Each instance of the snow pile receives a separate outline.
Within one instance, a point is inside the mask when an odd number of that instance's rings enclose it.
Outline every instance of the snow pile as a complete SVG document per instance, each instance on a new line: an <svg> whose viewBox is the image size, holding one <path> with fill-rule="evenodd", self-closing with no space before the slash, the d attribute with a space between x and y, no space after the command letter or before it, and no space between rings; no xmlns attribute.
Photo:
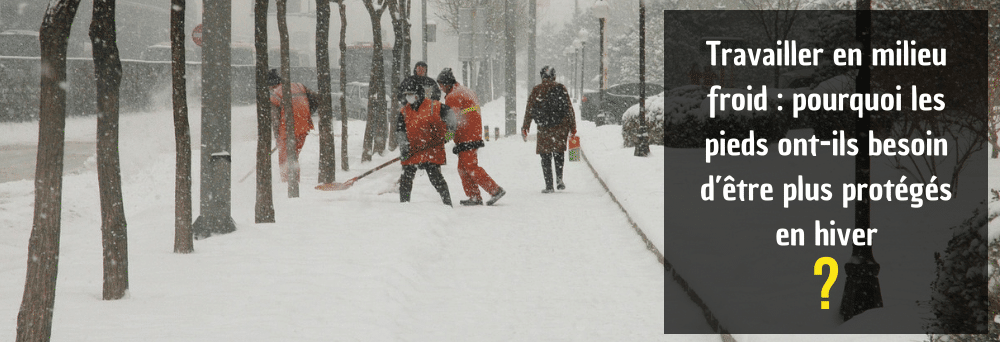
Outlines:
<svg viewBox="0 0 1000 342"><path fill-rule="evenodd" d="M782 100L777 98L777 94L788 92L779 90L768 90L767 95L763 100L766 104L766 110L753 110L733 111L731 105L727 105L725 110L721 110L718 97L708 98L709 88L696 85L688 85L675 88L647 99L647 123L649 130L651 144L661 144L668 147L693 148L703 147L707 138L721 137L720 132L725 131L724 138L733 139L748 138L751 130L755 131L755 136L771 140L783 138L791 125L791 118L786 112L791 109L785 105L782 110L777 110ZM638 116L639 108L638 103L623 114L622 136L626 147L634 145L638 131ZM753 98L752 91L730 88L724 88L715 91L720 94L741 94ZM711 101L716 101L714 119L710 115Z"/></svg>
<svg viewBox="0 0 1000 342"><path fill-rule="evenodd" d="M988 281L984 262L987 258L987 243L986 239L987 216L977 210L971 217L958 226L952 228L954 235L949 242L944 254L934 252L937 278L932 284L932 298L929 303L936 318L927 327L928 332L947 331L981 331L987 327L987 312L988 302L983 301L982 290ZM970 321L969 317L978 317Z"/></svg>
<svg viewBox="0 0 1000 342"><path fill-rule="evenodd" d="M645 105L646 110L645 117L648 129L649 144L659 145L663 145L663 140L664 134L663 128L665 116L664 112L664 92L651 97L646 98ZM622 116L622 129L623 147L629 147L635 146L638 142L639 128L639 115L640 109L638 103L628 109Z"/></svg>

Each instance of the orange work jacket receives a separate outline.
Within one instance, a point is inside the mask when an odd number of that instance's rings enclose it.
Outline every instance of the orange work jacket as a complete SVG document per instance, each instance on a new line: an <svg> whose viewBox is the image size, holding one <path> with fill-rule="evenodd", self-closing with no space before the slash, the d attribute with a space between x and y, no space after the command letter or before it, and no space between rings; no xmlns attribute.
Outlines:
<svg viewBox="0 0 1000 342"><path fill-rule="evenodd" d="M407 160L402 161L402 165L412 165L427 162L442 165L446 164L446 156L444 148L444 138L447 128L441 117L441 102L425 99L420 105L418 110L413 110L410 105L404 105L401 109L411 156Z"/></svg>
<svg viewBox="0 0 1000 342"><path fill-rule="evenodd" d="M308 102L306 87L300 83L293 82L291 88L293 114L295 121L295 136L301 136L305 135L314 128L311 118L311 114ZM281 109L279 119L280 134L284 134L285 130L285 113L282 107L282 89L283 85L279 85L272 89L270 100L273 107Z"/></svg>

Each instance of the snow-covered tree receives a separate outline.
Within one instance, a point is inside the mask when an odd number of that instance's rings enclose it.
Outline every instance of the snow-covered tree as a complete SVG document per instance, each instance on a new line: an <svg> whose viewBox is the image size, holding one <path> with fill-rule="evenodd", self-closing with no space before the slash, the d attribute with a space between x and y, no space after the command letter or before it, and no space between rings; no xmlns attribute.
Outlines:
<svg viewBox="0 0 1000 342"><path fill-rule="evenodd" d="M411 9L411 0L397 0L388 7L392 21L394 36L394 43L392 51L393 59L391 75L392 83L390 89L398 89L402 79L409 75L410 61L410 47L411 45L410 32L411 25L409 20ZM394 118L400 107L397 101L392 101L392 106L389 117ZM389 146L389 150L395 150L396 146L396 139L388 139Z"/></svg>
<svg viewBox="0 0 1000 342"><path fill-rule="evenodd" d="M347 76L346 71L347 67L346 58L347 53L346 36L346 27L347 23L346 8L343 0L336 0L339 10L341 27L340 28L339 46L340 52L339 57L340 75L340 85L342 90L346 89L347 85ZM347 142L348 144L348 126L346 97L343 93L340 97L342 139L341 144L341 167L343 171L349 171Z"/></svg>
<svg viewBox="0 0 1000 342"><path fill-rule="evenodd" d="M330 0L316 0L316 55L317 91L319 99L319 106L316 110L319 117L319 129L320 149L318 179L318 183L333 183L336 179L336 150L332 124L333 115L332 110L331 81L329 45L330 19Z"/></svg>
<svg viewBox="0 0 1000 342"><path fill-rule="evenodd" d="M954 234L944 254L938 253L934 255L937 268L937 277L931 285L932 299L928 302L935 317L925 328L931 334L939 333L985 331L988 327L988 312L989 302L984 289L990 281L986 262L989 248L986 234L988 221L987 214L977 211L971 217L961 224L952 228ZM985 341L985 339L978 338L972 339L957 339L959 341ZM936 341L952 341L956 339L932 339Z"/></svg>
<svg viewBox="0 0 1000 342"><path fill-rule="evenodd" d="M186 80L186 56L184 44L186 38L185 25L186 0L171 0L171 23L170 34L171 40L172 108L174 121L175 139L175 232L174 253L189 253L193 251L192 208L192 180L191 176L192 160L190 125L188 115Z"/></svg>
<svg viewBox="0 0 1000 342"><path fill-rule="evenodd" d="M255 223L271 223L275 222L271 176L271 156L273 151L271 147L272 131L277 129L277 123L272 122L271 111L270 93L267 83L268 67L267 24L268 0L254 0L255 51L256 55L255 74L255 85L258 138L256 156L256 188Z"/></svg>
<svg viewBox="0 0 1000 342"><path fill-rule="evenodd" d="M289 109L293 108L292 104L290 70L289 45L289 34L287 24L287 0L276 0L277 20L277 25L279 33L280 58L281 91L281 108L285 109ZM299 198L299 179L300 169L298 161L298 154L296 150L295 133L295 123L294 110L283 110L286 133L285 134L286 140L285 145L287 158L288 172L288 198Z"/></svg>
<svg viewBox="0 0 1000 342"><path fill-rule="evenodd" d="M369 85L367 123L365 133L362 156L362 161L371 161L373 153L381 154L385 149L388 136L388 124L386 116L387 108L385 79L384 75L385 69L383 55L383 49L381 19L386 9L394 4L396 0L364 0L362 1L370 16L373 33L373 50ZM376 8L376 1L379 8Z"/></svg>
<svg viewBox="0 0 1000 342"><path fill-rule="evenodd" d="M115 21L115 0L94 0L90 37L92 41L98 115L97 120L97 158L102 224L102 240L104 248L104 275L103 298L107 300L123 298L128 288L128 262L126 224L122 194L118 141L119 131L119 99L122 71L121 61L117 45Z"/></svg>
<svg viewBox="0 0 1000 342"><path fill-rule="evenodd" d="M67 79L66 58L70 31L80 0L61 0L50 2L39 30L42 66L51 72L41 73L41 93L40 97L38 155L36 162L34 214L33 223L29 240L27 270L24 293L17 319L16 342L45 341L50 340L58 270L59 242L61 231L62 183L66 114L66 88L61 86Z"/></svg>
<svg viewBox="0 0 1000 342"><path fill-rule="evenodd" d="M795 29L797 24L803 19L804 15L801 11L803 0L742 0L743 4L750 9L751 14L765 35L765 41L772 42L780 41L788 39L791 32ZM777 87L779 84L779 79L782 68L777 65L773 67L774 72L773 77L773 86Z"/></svg>

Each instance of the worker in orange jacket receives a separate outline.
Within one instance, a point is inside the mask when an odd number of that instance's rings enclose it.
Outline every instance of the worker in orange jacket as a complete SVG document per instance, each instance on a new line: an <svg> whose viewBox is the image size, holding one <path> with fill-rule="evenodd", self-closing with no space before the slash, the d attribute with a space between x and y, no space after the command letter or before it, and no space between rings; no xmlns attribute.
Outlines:
<svg viewBox="0 0 1000 342"><path fill-rule="evenodd" d="M484 204L479 189L481 187L492 196L485 204L492 205L505 195L506 191L496 183L478 163L477 149L485 146L481 134L480 128L482 124L478 99L475 93L457 82L450 68L445 68L439 75L437 81L439 86L445 94L445 103L453 110L457 117L457 127L454 138L455 146L452 152L458 155L458 170L465 192L469 199L460 201L460 204L468 206Z"/></svg>
<svg viewBox="0 0 1000 342"><path fill-rule="evenodd" d="M286 141L287 141L285 121L285 113L282 106L283 87L277 69L271 69L268 78L268 83L271 93L270 100L272 105L271 110L272 123L277 122L276 144L279 155L280 174L283 182L287 182L288 173ZM309 89L300 83L292 82L290 89L292 100L294 123L294 135L296 147L295 153L297 158L304 145L305 139L314 126L312 121L308 98Z"/></svg>
<svg viewBox="0 0 1000 342"><path fill-rule="evenodd" d="M403 173L400 178L399 186L400 202L409 202L414 178L418 168L425 170L433 186L438 192L445 205L452 206L450 194L447 184L440 170L441 165L446 164L446 154L443 146L446 142L446 137L454 127L449 122L449 107L438 101L424 98L423 88L417 82L404 82L401 88L406 104L401 108L396 120L394 132L401 155Z"/></svg>

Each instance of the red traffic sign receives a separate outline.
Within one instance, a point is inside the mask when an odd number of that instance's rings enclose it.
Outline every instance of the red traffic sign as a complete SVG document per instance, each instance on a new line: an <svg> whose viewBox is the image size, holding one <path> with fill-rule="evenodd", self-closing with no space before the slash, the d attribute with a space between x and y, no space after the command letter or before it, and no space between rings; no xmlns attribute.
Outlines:
<svg viewBox="0 0 1000 342"><path fill-rule="evenodd" d="M202 47L202 24L198 24L193 30L191 35L192 37L193 42L200 47L201 45Z"/></svg>

